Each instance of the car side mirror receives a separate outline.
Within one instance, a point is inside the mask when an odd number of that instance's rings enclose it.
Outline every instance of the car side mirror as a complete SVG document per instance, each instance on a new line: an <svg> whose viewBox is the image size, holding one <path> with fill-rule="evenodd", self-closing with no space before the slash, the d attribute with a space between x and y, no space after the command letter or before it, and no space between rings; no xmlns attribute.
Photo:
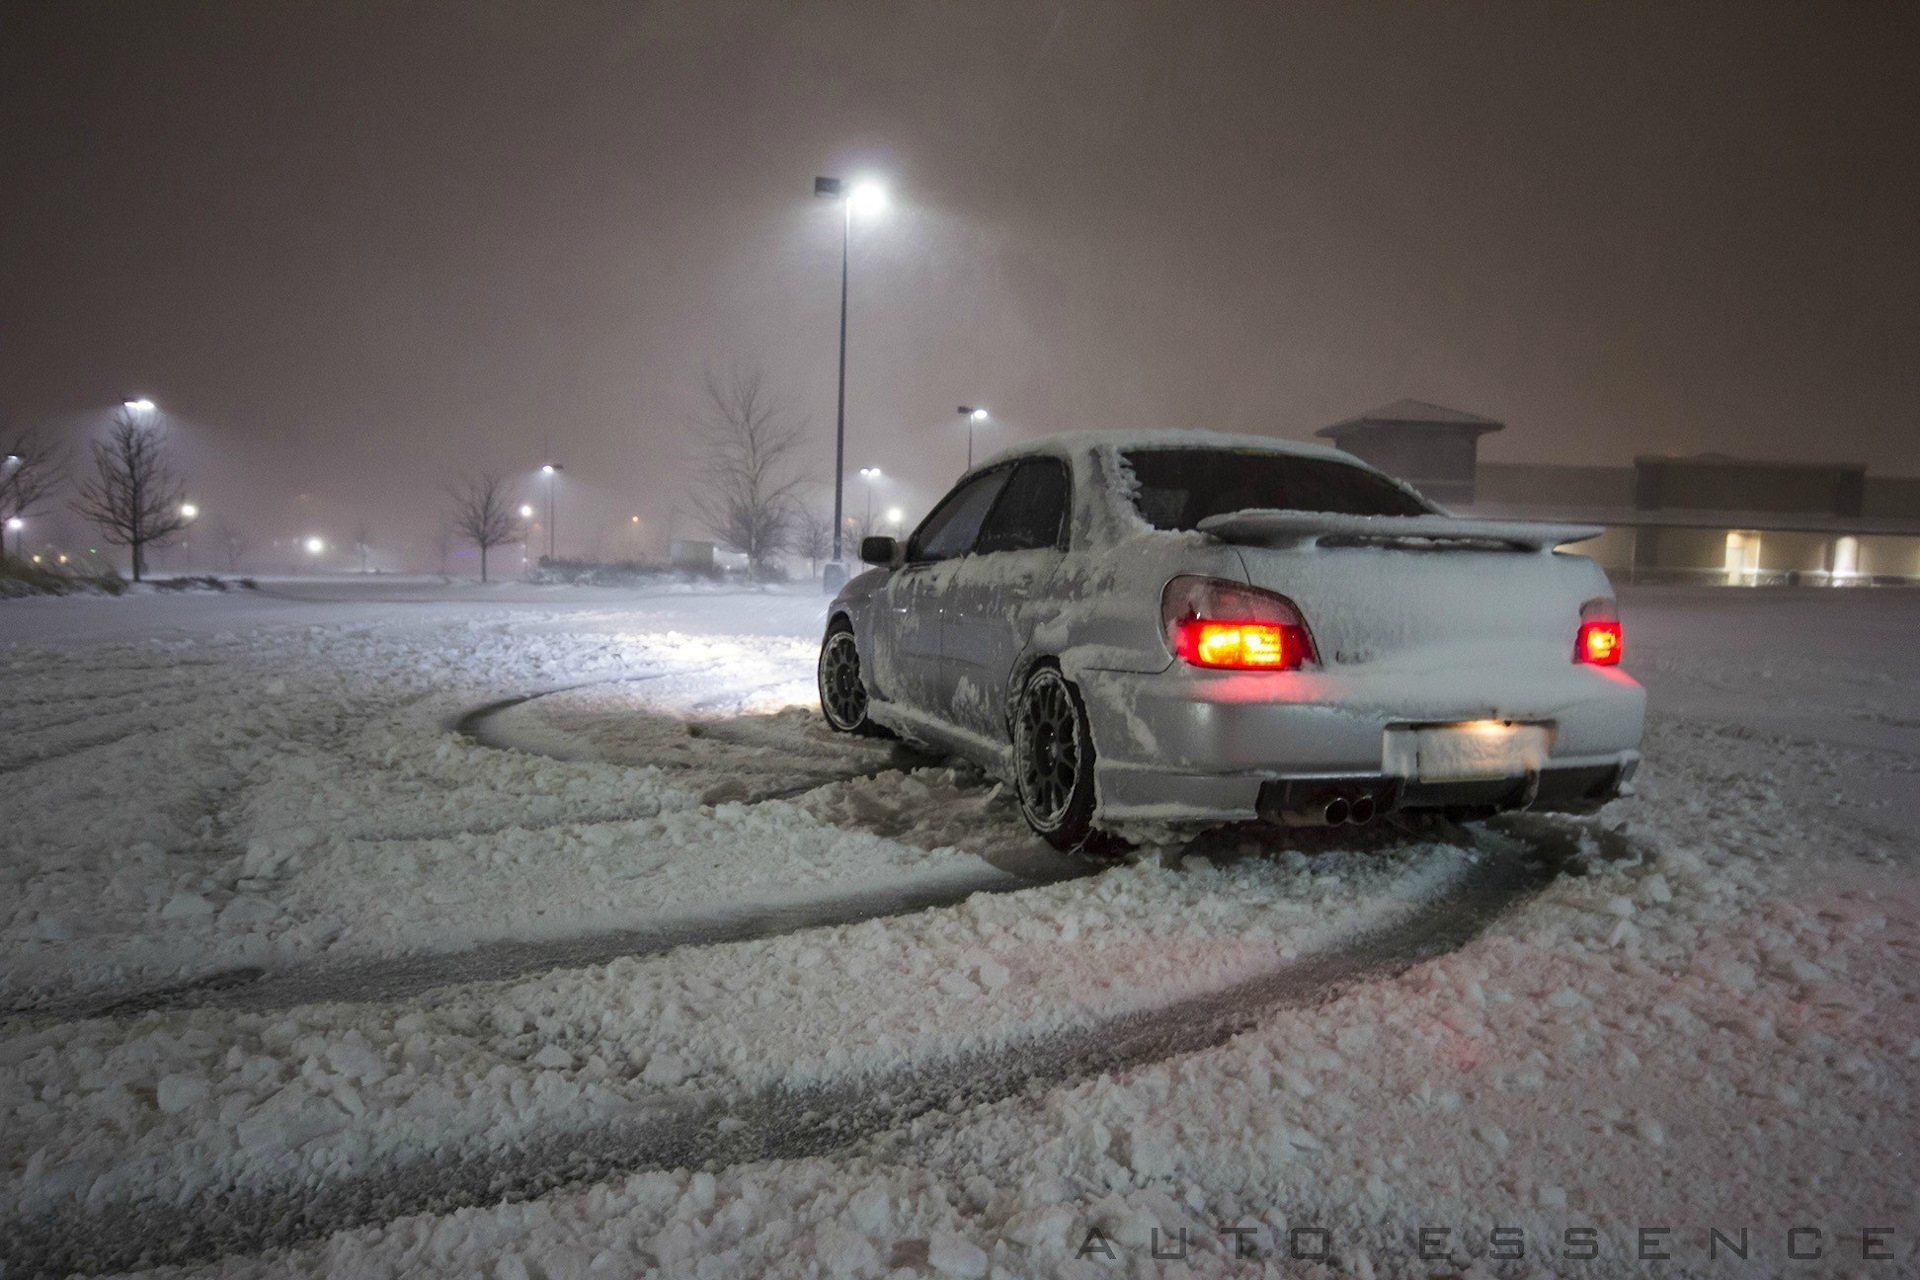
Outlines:
<svg viewBox="0 0 1920 1280"><path fill-rule="evenodd" d="M883 536L870 536L862 538L859 550L859 557L864 563L890 568L897 565L899 557L899 544L895 538Z"/></svg>

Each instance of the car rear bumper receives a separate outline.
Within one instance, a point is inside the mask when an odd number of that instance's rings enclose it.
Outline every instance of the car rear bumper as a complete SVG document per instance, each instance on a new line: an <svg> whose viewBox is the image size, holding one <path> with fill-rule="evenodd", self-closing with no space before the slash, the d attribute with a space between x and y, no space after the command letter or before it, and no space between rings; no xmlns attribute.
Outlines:
<svg viewBox="0 0 1920 1280"><path fill-rule="evenodd" d="M1377 813L1400 809L1590 809L1623 792L1638 765L1646 699L1642 687L1617 671L1568 664L1558 668L1516 668L1496 672L1380 670L1358 672L1224 673L1177 667L1155 674L1086 671L1077 675L1097 754L1096 776L1101 816L1106 819L1219 822L1288 817L1302 821L1336 797L1366 798ZM1551 754L1536 772L1492 780L1428 782L1391 775L1384 759L1384 733L1392 727L1486 719L1551 725Z"/></svg>

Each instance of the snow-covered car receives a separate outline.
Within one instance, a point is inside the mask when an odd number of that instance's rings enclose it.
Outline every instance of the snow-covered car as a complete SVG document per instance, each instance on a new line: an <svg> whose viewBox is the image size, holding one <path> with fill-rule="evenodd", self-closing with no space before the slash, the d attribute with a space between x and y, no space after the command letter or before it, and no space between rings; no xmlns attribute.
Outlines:
<svg viewBox="0 0 1920 1280"><path fill-rule="evenodd" d="M1364 823L1393 810L1438 809L1464 818L1514 808L1586 811L1629 791L1643 728L1645 690L1618 668L1623 639L1608 580L1589 559L1556 548L1598 535L1599 528L1451 517L1402 483L1335 449L1258 437L1162 431L1058 436L1001 455L968 472L905 541L871 536L859 552L874 568L850 580L831 604L818 669L823 715L839 731L891 733L968 758L1012 784L1032 829L1063 849L1084 847L1097 830L1139 822L1208 825L1261 818L1296 825Z"/></svg>

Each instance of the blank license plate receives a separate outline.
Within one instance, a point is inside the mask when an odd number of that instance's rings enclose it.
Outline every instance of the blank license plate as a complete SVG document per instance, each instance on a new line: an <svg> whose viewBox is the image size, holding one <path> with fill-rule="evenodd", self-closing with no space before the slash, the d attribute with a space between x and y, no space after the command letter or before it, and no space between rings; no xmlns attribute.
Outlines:
<svg viewBox="0 0 1920 1280"><path fill-rule="evenodd" d="M1487 780L1520 777L1543 768L1551 747L1550 726L1496 721L1481 721L1448 725L1388 728L1385 732L1383 771L1388 775L1428 782Z"/></svg>

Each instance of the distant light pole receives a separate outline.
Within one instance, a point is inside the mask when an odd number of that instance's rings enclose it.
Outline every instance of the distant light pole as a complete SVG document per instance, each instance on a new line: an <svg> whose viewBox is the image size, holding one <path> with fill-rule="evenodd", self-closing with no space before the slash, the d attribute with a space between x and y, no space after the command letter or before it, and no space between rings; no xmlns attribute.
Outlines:
<svg viewBox="0 0 1920 1280"><path fill-rule="evenodd" d="M547 557L550 561L555 555L555 494L557 474L563 468L558 464L550 462L542 465L541 471L547 477L548 487L548 542Z"/></svg>
<svg viewBox="0 0 1920 1280"><path fill-rule="evenodd" d="M815 177L815 197L841 200L843 207L843 241L836 429L835 490L832 559L823 574L823 584L828 591L837 590L846 577L842 554L842 539L844 515L843 494L845 466L845 412L850 230L851 218L856 210L864 215L877 214L886 208L885 189L875 182L861 181L850 185L836 177Z"/></svg>
<svg viewBox="0 0 1920 1280"><path fill-rule="evenodd" d="M863 529L863 536L869 536L872 530L873 482L883 474L879 467L865 467L860 470L860 474L866 485L866 519Z"/></svg>
<svg viewBox="0 0 1920 1280"><path fill-rule="evenodd" d="M179 508L179 512L182 518L189 522L196 520L199 512L197 505L191 502L182 502ZM182 538L182 553L190 568L191 562L190 527Z"/></svg>
<svg viewBox="0 0 1920 1280"><path fill-rule="evenodd" d="M967 452L967 470L971 470L973 463L973 431L975 426L986 421L989 417L987 409L962 405L956 411L966 419L968 447Z"/></svg>
<svg viewBox="0 0 1920 1280"><path fill-rule="evenodd" d="M8 518L5 528L16 532L16 555L22 555L24 521L19 516ZM8 472L23 463L19 454L8 454L1 465ZM4 537L0 534L0 555L4 554Z"/></svg>

